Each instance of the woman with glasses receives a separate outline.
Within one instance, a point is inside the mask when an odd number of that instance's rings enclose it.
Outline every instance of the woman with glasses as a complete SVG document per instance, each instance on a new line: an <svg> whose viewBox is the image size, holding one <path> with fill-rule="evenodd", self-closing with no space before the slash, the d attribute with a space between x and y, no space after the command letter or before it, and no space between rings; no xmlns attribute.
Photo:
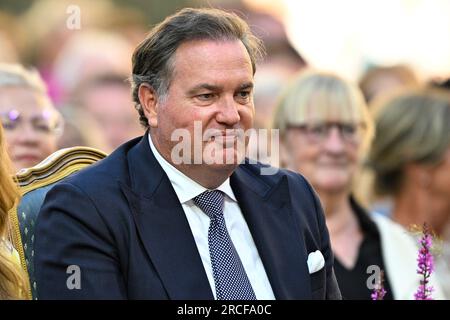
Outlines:
<svg viewBox="0 0 450 320"><path fill-rule="evenodd" d="M57 150L57 141L62 132L63 124L63 120L59 113L53 106L46 92L46 86L36 71L28 70L19 65L0 64L0 117L5 133L9 154L12 160L15 171L24 168L34 166L52 153Z"/></svg>
<svg viewBox="0 0 450 320"><path fill-rule="evenodd" d="M357 174L362 159L373 136L373 122L369 115L363 96L357 87L332 74L310 71L304 71L294 80L282 97L275 114L274 127L280 130L282 157L285 166L304 175L313 186L320 198L325 212L327 225L335 258L334 266L337 279L344 299L370 299L374 288L382 279L386 293L383 299L413 299L418 284L416 274L416 247L399 226L383 217L371 217L353 196L353 182ZM386 231L396 239L395 243L388 243L383 237L380 228ZM406 250L410 264L402 264L402 250Z"/></svg>

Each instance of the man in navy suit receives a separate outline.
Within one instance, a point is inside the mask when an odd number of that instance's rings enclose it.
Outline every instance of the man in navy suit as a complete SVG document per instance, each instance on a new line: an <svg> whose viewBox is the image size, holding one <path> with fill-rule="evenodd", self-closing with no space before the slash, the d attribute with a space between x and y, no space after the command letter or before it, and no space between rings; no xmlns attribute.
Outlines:
<svg viewBox="0 0 450 320"><path fill-rule="evenodd" d="M340 294L333 270L333 256L321 206L312 188L302 176L285 170L272 170L272 174L262 174L264 167L247 160L238 145L248 143L244 132L252 127L254 110L252 95L256 61L262 51L261 43L249 30L248 25L236 15L213 9L183 9L154 28L133 54L133 98L142 123L148 130L144 136L127 142L105 159L56 185L48 192L37 222L35 242L35 269L39 299L320 299L340 299ZM192 144L180 152L180 136L193 138ZM75 275L80 276L75 285L70 283ZM198 129L206 134L198 139Z"/></svg>

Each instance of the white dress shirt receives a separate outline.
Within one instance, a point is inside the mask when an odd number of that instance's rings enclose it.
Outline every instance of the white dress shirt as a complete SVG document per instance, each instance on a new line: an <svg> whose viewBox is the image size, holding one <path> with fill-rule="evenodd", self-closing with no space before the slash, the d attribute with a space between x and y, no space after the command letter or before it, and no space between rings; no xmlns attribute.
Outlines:
<svg viewBox="0 0 450 320"><path fill-rule="evenodd" d="M236 250L238 254L257 298L259 300L271 300L275 299L272 289L260 257L249 229L238 204L232 189L231 189L229 178L216 189L225 193L224 202L224 217L227 229ZM203 264L211 289L216 299L216 293L208 243L208 233L210 222L210 218L199 208L193 203L193 198L208 190L187 176L177 169L162 157L153 144L151 136L149 135L150 147L155 157L167 175L181 204L187 219Z"/></svg>

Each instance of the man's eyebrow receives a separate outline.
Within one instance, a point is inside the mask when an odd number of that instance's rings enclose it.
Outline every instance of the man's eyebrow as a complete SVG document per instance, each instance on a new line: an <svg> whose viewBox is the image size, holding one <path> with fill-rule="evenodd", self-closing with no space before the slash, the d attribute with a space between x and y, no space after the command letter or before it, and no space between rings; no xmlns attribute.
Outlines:
<svg viewBox="0 0 450 320"><path fill-rule="evenodd" d="M188 91L188 94L194 94L203 89L205 89L211 91L218 91L222 89L222 87L206 83L202 83L202 84L197 85L192 88Z"/></svg>
<svg viewBox="0 0 450 320"><path fill-rule="evenodd" d="M216 92L217 91L221 91L223 88L220 86L210 84L206 83L202 83L195 86L188 91L188 94L195 94L199 91L203 89ZM237 90L239 90L252 89L254 86L253 82L247 82L238 86Z"/></svg>
<svg viewBox="0 0 450 320"><path fill-rule="evenodd" d="M246 82L248 83L241 84L238 88L238 90L253 89L254 85L253 82Z"/></svg>

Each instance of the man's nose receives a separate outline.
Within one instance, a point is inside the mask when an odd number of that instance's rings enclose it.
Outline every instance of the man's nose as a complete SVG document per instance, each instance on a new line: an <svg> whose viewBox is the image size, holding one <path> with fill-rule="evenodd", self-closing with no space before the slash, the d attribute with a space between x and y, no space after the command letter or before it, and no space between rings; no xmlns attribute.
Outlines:
<svg viewBox="0 0 450 320"><path fill-rule="evenodd" d="M328 151L334 153L340 153L344 151L345 147L345 142L338 128L334 127L332 127L329 132L329 133L325 139L324 144L324 148Z"/></svg>
<svg viewBox="0 0 450 320"><path fill-rule="evenodd" d="M237 102L232 98L224 98L220 106L219 107L220 109L216 117L216 120L220 123L226 124L228 126L232 126L240 122L240 116L238 110Z"/></svg>

